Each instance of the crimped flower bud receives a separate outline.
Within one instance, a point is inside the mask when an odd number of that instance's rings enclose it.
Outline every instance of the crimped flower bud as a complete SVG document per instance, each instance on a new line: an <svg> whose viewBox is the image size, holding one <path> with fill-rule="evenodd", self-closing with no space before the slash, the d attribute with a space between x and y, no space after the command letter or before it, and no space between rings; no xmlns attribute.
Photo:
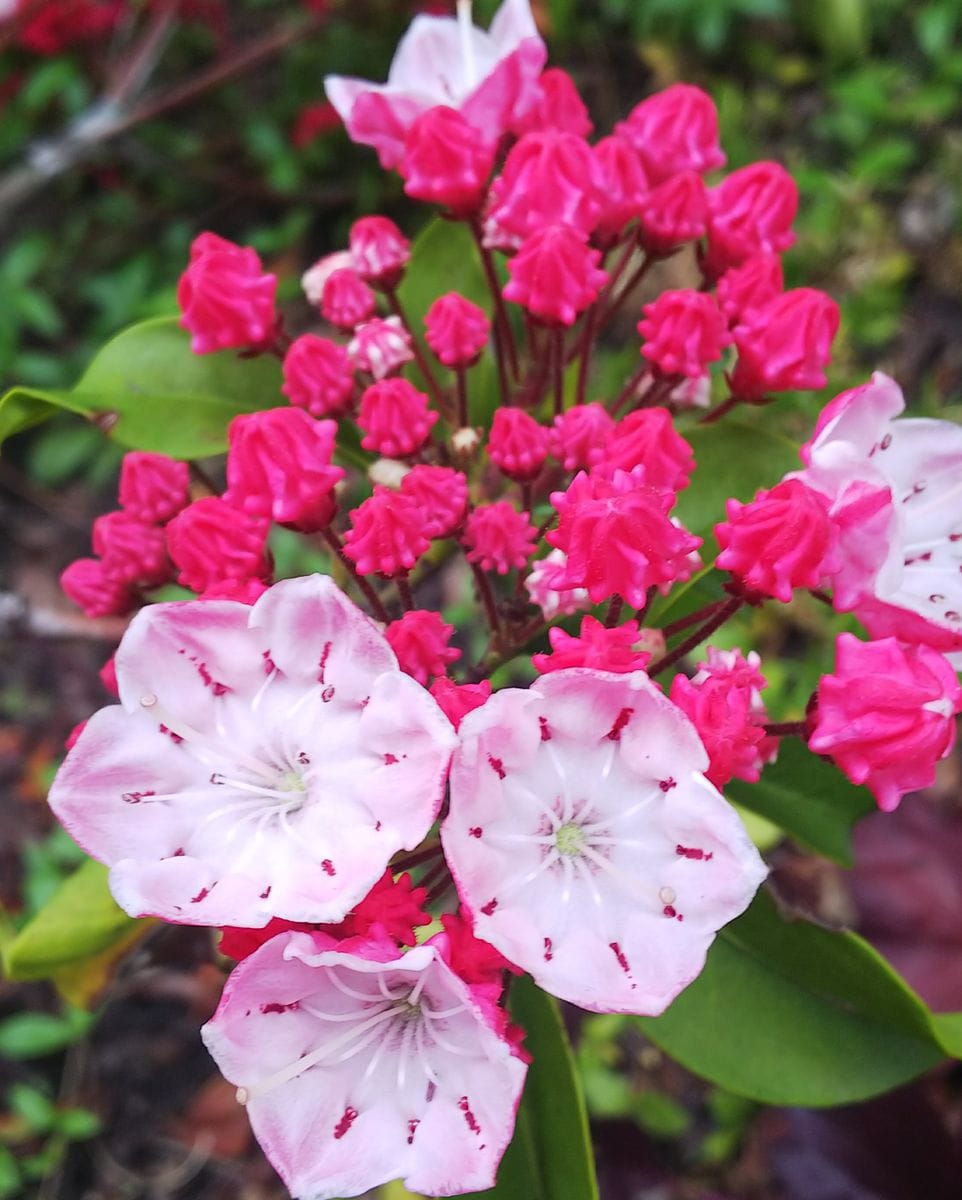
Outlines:
<svg viewBox="0 0 962 1200"><path fill-rule="evenodd" d="M390 489L375 486L373 494L349 514L352 523L345 536L344 552L356 565L358 572L363 575L378 573L387 577L394 577L410 570L429 547L430 543L424 533L424 517L410 498Z"/></svg>
<svg viewBox="0 0 962 1200"><path fill-rule="evenodd" d="M410 257L410 243L395 223L386 217L374 215L361 218L352 224L349 236L349 245L354 267L362 279L374 286L393 289L400 282Z"/></svg>
<svg viewBox="0 0 962 1200"><path fill-rule="evenodd" d="M356 369L365 372L379 380L398 371L414 357L410 337L398 316L383 318L374 318L357 327L348 346L348 354Z"/></svg>
<svg viewBox="0 0 962 1200"><path fill-rule="evenodd" d="M831 359L831 347L839 325L840 314L837 304L823 292L808 287L785 292L752 314L751 323L738 327L733 334L738 356L731 382L732 393L741 399L751 401L763 398L766 393L797 389L817 389L826 385L825 368Z"/></svg>
<svg viewBox="0 0 962 1200"><path fill-rule="evenodd" d="M567 568L567 557L560 549L553 549L549 554L534 563L525 578L524 585L532 602L542 610L545 620L549 621L560 615L569 615L590 607L591 601L586 589L566 586L564 582Z"/></svg>
<svg viewBox="0 0 962 1200"><path fill-rule="evenodd" d="M796 588L814 588L820 585L826 573L833 570L838 533L829 515L829 500L797 480L787 480L768 491L762 491L747 505L730 498L725 505L729 521L715 525L715 534L722 551L715 563L719 569L730 571L748 591L770 596L787 603Z"/></svg>
<svg viewBox="0 0 962 1200"><path fill-rule="evenodd" d="M376 298L374 293L355 270L348 268L340 268L329 275L323 286L320 306L323 317L337 328L349 333L373 315L376 308Z"/></svg>
<svg viewBox="0 0 962 1200"><path fill-rule="evenodd" d="M225 349L260 345L272 336L276 321L275 304L276 276L263 272L260 258L253 249L239 246L207 231L195 238L190 250L190 261L178 284L177 299L182 315L180 324L191 333L191 348L195 354L203 354Z"/></svg>
<svg viewBox="0 0 962 1200"><path fill-rule="evenodd" d="M425 686L430 676L444 676L448 664L460 658L461 652L448 644L454 631L454 626L445 623L439 612L431 610L413 610L404 613L400 619L387 625L384 631L385 636L396 656L401 669Z"/></svg>
<svg viewBox="0 0 962 1200"><path fill-rule="evenodd" d="M602 404L594 402L572 407L555 417L550 434L551 454L569 471L588 467L595 457L600 455L616 427L615 421Z"/></svg>
<svg viewBox="0 0 962 1200"><path fill-rule="evenodd" d="M615 133L632 144L642 157L649 179L655 184L686 170L704 172L723 165L726 157L720 149L717 111L711 97L698 87L684 84L675 84L643 100L632 110L627 119L615 126Z"/></svg>
<svg viewBox="0 0 962 1200"><path fill-rule="evenodd" d="M586 235L591 233L604 207L604 174L587 141L575 135L549 129L527 134L518 141L509 153L498 182L497 203L489 215L499 228L523 238L551 225L566 225Z"/></svg>
<svg viewBox="0 0 962 1200"><path fill-rule="evenodd" d="M693 378L701 376L708 364L720 358L722 351L732 340L724 318L711 296L693 289L681 289L662 292L655 301L644 306L645 319L638 324L638 331L644 340L640 353L665 375L681 375Z"/></svg>
<svg viewBox="0 0 962 1200"><path fill-rule="evenodd" d="M135 607L136 597L129 585L106 574L102 563L98 559L84 558L73 561L60 575L60 585L67 597L89 617L118 616L126 615Z"/></svg>
<svg viewBox="0 0 962 1200"><path fill-rule="evenodd" d="M330 339L307 333L294 340L288 350L283 362L284 383L281 390L293 404L316 417L339 417L351 409L354 389L354 371L346 348Z"/></svg>
<svg viewBox="0 0 962 1200"><path fill-rule="evenodd" d="M462 523L466 511L468 496L468 483L463 473L450 468L419 464L406 473L400 485L401 493L413 501L421 514L424 534L431 538L445 537L455 532Z"/></svg>
<svg viewBox="0 0 962 1200"><path fill-rule="evenodd" d="M426 341L439 360L446 366L453 368L470 366L475 362L487 343L490 331L490 321L483 310L456 292L449 292L438 297L432 304L425 316Z"/></svg>
<svg viewBox="0 0 962 1200"><path fill-rule="evenodd" d="M362 447L390 457L405 457L414 453L423 446L439 417L438 413L430 410L428 396L418 390L404 378L397 377L373 383L362 395L357 421L363 435L361 442Z"/></svg>
<svg viewBox="0 0 962 1200"><path fill-rule="evenodd" d="M670 177L648 193L641 210L642 243L650 254L665 255L680 244L700 238L706 231L708 215L708 193L701 176L695 171L689 170Z"/></svg>
<svg viewBox="0 0 962 1200"><path fill-rule="evenodd" d="M642 215L649 190L649 183L637 151L622 138L611 136L601 139L593 148L593 154L602 174L602 207L596 223L595 236L602 245L609 245L615 241L628 223Z"/></svg>
<svg viewBox="0 0 962 1200"><path fill-rule="evenodd" d="M467 518L461 540L468 549L467 558L469 562L478 564L484 571L495 570L503 576L513 567L522 568L534 553L537 530L530 522L527 513L519 512L507 499L475 508Z"/></svg>
<svg viewBox="0 0 962 1200"><path fill-rule="evenodd" d="M158 587L172 576L172 568L166 549L164 531L161 526L143 521L127 512L115 511L100 516L93 522L92 541L94 553L100 557L105 575L126 584L142 588Z"/></svg>
<svg viewBox="0 0 962 1200"><path fill-rule="evenodd" d="M397 169L405 182L404 191L412 198L440 205L459 215L468 215L480 207L495 156L495 147L455 109L439 105L425 112L414 121L406 137L404 155Z"/></svg>
<svg viewBox="0 0 962 1200"><path fill-rule="evenodd" d="M791 228L798 208L798 188L791 176L778 162L760 161L733 172L709 192L708 270L715 278L730 267L738 265L757 253L779 253L794 244L795 236Z"/></svg>
<svg viewBox="0 0 962 1200"><path fill-rule="evenodd" d="M354 269L354 259L349 251L343 250L326 255L313 264L301 277L301 286L308 301L316 307L320 307L326 282L335 271L342 269Z"/></svg>
<svg viewBox="0 0 962 1200"><path fill-rule="evenodd" d="M504 297L523 306L528 312L548 323L570 326L597 297L608 277L606 272L597 268L601 252L590 247L585 236L569 226L555 225L543 229L527 238L518 252L507 264L511 279L502 292Z"/></svg>
<svg viewBox="0 0 962 1200"><path fill-rule="evenodd" d="M516 407L501 407L496 410L488 440L488 455L504 474L515 480L523 482L532 480L540 471L549 453L549 431L526 412Z"/></svg>
<svg viewBox="0 0 962 1200"><path fill-rule="evenodd" d="M551 129L586 137L591 133L593 126L587 110L570 75L561 68L552 67L543 71L537 83L538 94L537 99L522 118L514 123L513 132L520 136L527 133Z"/></svg>
<svg viewBox="0 0 962 1200"><path fill-rule="evenodd" d="M955 715L962 711L962 690L953 668L944 656L926 646L907 646L890 637L866 643L845 632L837 640L835 673L821 678L817 694L816 724L808 745L815 753L828 755L852 782L866 785L883 811L894 811L904 794L933 785L935 778L935 764L949 754L955 739Z"/></svg>
<svg viewBox="0 0 962 1200"><path fill-rule="evenodd" d="M212 584L198 596L198 600L231 600L251 606L267 591L267 584L260 579L254 578L232 579L218 581Z"/></svg>
<svg viewBox="0 0 962 1200"><path fill-rule="evenodd" d="M776 254L759 254L747 259L740 265L727 270L718 280L716 291L719 306L733 326L752 322L758 310L776 298L783 290L783 274L781 261Z"/></svg>
<svg viewBox="0 0 962 1200"><path fill-rule="evenodd" d="M593 472L610 478L616 470L632 472L639 467L643 468L642 480L650 487L676 493L687 486L695 466L693 447L676 431L671 413L666 408L652 407L631 412L617 423L603 449L590 455Z"/></svg>
<svg viewBox="0 0 962 1200"><path fill-rule="evenodd" d="M271 566L265 549L270 523L267 519L247 515L221 498L211 496L196 500L175 517L166 527L168 551L179 571L178 582L200 594L224 580L269 579Z"/></svg>
<svg viewBox="0 0 962 1200"><path fill-rule="evenodd" d="M119 487L119 500L122 507L133 516L145 522L163 524L189 503L189 470L187 464L156 453L135 451L125 454L121 467Z"/></svg>
<svg viewBox="0 0 962 1200"><path fill-rule="evenodd" d="M459 685L444 676L435 679L429 689L438 705L451 722L455 729L459 727L462 720L468 713L483 705L491 694L491 683L487 680L483 680L476 684L467 684Z"/></svg>
<svg viewBox="0 0 962 1200"><path fill-rule="evenodd" d="M316 420L300 409L280 407L234 417L228 428L227 490L224 500L252 516L264 517L306 532L313 532L328 526L337 508L333 488L346 475L342 468L330 465L338 426L331 420Z"/></svg>
<svg viewBox="0 0 962 1200"><path fill-rule="evenodd" d="M638 622L629 620L614 628L607 628L593 616L584 615L578 636L568 634L561 627L553 627L547 633L553 652L532 655L532 663L540 675L567 668L584 667L621 674L644 669L652 656L650 650L637 648L640 633Z"/></svg>

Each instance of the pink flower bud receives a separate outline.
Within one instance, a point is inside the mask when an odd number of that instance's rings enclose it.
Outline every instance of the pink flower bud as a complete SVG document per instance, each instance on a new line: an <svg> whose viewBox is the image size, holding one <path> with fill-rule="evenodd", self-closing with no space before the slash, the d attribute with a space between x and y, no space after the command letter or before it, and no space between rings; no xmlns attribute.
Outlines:
<svg viewBox="0 0 962 1200"><path fill-rule="evenodd" d="M532 663L540 675L567 668L584 667L620 674L644 669L651 658L650 651L635 649L640 633L637 621L627 621L613 628L606 628L600 621L587 614L582 619L579 635L575 636L567 633L560 627L553 627L547 632L553 653L532 655Z"/></svg>
<svg viewBox="0 0 962 1200"><path fill-rule="evenodd" d="M838 536L829 514L829 500L797 480L787 480L768 491L760 491L749 505L730 498L726 503L728 521L715 525L715 534L722 551L716 562L717 567L731 572L742 585L750 591L789 602L795 588L818 588L826 572L833 570L833 554Z"/></svg>
<svg viewBox="0 0 962 1200"><path fill-rule="evenodd" d="M349 251L343 250L326 255L313 264L301 277L301 285L307 299L314 307L320 307L326 282L335 271L342 269L355 269L354 259Z"/></svg>
<svg viewBox="0 0 962 1200"><path fill-rule="evenodd" d="M670 177L648 193L641 211L642 242L645 248L650 254L665 255L681 243L695 240L705 233L708 216L708 193L701 176L695 171L689 170Z"/></svg>
<svg viewBox="0 0 962 1200"><path fill-rule="evenodd" d="M436 679L428 689L441 709L451 722L455 729L458 729L462 720L468 713L483 705L491 694L491 684L487 679L475 684L467 684L459 685L443 676Z"/></svg>
<svg viewBox="0 0 962 1200"><path fill-rule="evenodd" d="M700 669L691 680L679 673L672 681L670 698L692 721L711 760L706 777L720 789L734 777L756 783L765 763L774 757L777 746L764 732L766 714L759 692L767 684L758 669L758 656L752 653L746 661L736 649L725 656L709 647L709 662L699 664Z"/></svg>
<svg viewBox="0 0 962 1200"><path fill-rule="evenodd" d="M777 254L758 254L747 259L739 266L730 268L719 278L716 291L719 306L732 325L751 323L758 309L763 307L782 293L784 287L782 266Z"/></svg>
<svg viewBox="0 0 962 1200"><path fill-rule="evenodd" d="M349 268L340 268L331 273L323 285L320 308L324 318L337 328L349 333L374 314L376 307L376 298L374 293L357 272Z"/></svg>
<svg viewBox="0 0 962 1200"><path fill-rule="evenodd" d="M356 271L367 282L375 286L393 289L400 281L410 257L410 243L395 223L386 217L375 215L361 218L352 224L349 236L350 251Z"/></svg>
<svg viewBox="0 0 962 1200"><path fill-rule="evenodd" d="M363 434L361 444L363 448L390 457L405 457L414 453L423 446L439 417L438 413L430 410L428 396L418 390L404 378L396 377L377 382L368 387L362 395L357 422Z"/></svg>
<svg viewBox="0 0 962 1200"><path fill-rule="evenodd" d="M591 133L593 126L585 106L570 75L561 68L549 68L542 73L538 82L538 98L521 120L515 122L513 132L520 136L527 133L550 129L571 133L583 138Z"/></svg>
<svg viewBox="0 0 962 1200"><path fill-rule="evenodd" d="M935 763L948 755L956 737L954 715L962 711L962 691L954 670L945 657L927 646L905 646L892 637L866 643L845 632L837 640L835 674L824 676L819 683L815 728L808 744L815 753L828 755L853 783L866 785L883 811L894 811L904 794L932 785L935 780Z"/></svg>
<svg viewBox="0 0 962 1200"><path fill-rule="evenodd" d="M426 341L439 360L447 367L468 367L474 363L487 343L490 331L490 321L483 310L456 292L448 292L438 297L432 304L425 316Z"/></svg>
<svg viewBox="0 0 962 1200"><path fill-rule="evenodd" d="M440 614L432 610L414 610L404 613L402 617L386 626L384 634L396 656L401 669L426 687L429 676L444 676L448 664L460 658L461 651L448 645L455 628L444 622Z"/></svg>
<svg viewBox="0 0 962 1200"><path fill-rule="evenodd" d="M719 143L717 111L711 97L697 87L684 84L674 84L639 103L624 121L615 126L615 133L633 144L643 159L648 178L656 184L685 170L704 172L723 165L726 160Z"/></svg>
<svg viewBox="0 0 962 1200"><path fill-rule="evenodd" d="M643 468L642 478L649 487L676 493L687 486L695 466L695 458L691 445L676 431L671 413L666 408L655 407L633 411L618 422L604 448L590 457L594 473L610 477L617 470L632 472L639 467Z"/></svg>
<svg viewBox="0 0 962 1200"><path fill-rule="evenodd" d="M641 350L642 355L664 375L681 375L693 378L701 376L708 364L720 358L722 351L732 340L724 318L711 296L690 288L662 292L655 301L644 306L645 319L638 324L638 330L644 340Z"/></svg>
<svg viewBox="0 0 962 1200"><path fill-rule="evenodd" d="M430 538L445 537L455 532L462 522L466 510L468 495L467 478L460 472L447 467L416 465L404 477L400 486L401 494L412 500L421 513L424 533Z"/></svg>
<svg viewBox="0 0 962 1200"><path fill-rule="evenodd" d="M791 229L798 207L798 189L792 176L776 162L760 161L735 171L709 192L708 271L714 276L758 253L779 253L794 244L795 236Z"/></svg>
<svg viewBox="0 0 962 1200"><path fill-rule="evenodd" d="M567 568L567 557L561 550L555 549L533 564L523 583L532 603L538 606L548 622L558 615L569 615L588 608L591 602L586 589L567 587L564 582Z"/></svg>
<svg viewBox="0 0 962 1200"><path fill-rule="evenodd" d="M330 465L338 426L331 420L316 420L298 408L273 408L234 417L228 428L227 491L224 498L232 505L253 516L268 518L307 533L328 527L336 509L333 487L346 475L342 468Z"/></svg>
<svg viewBox="0 0 962 1200"><path fill-rule="evenodd" d="M498 182L497 204L490 215L500 228L520 237L525 237L551 225L568 225L586 235L590 234L602 210L604 199L604 175L587 142L578 136L553 130L546 130L523 136L510 151Z"/></svg>
<svg viewBox="0 0 962 1200"><path fill-rule="evenodd" d="M171 577L172 571L166 548L165 532L161 526L143 521L125 511L115 511L100 516L93 522L92 541L94 553L100 557L105 575L122 583L143 588L157 587Z"/></svg>
<svg viewBox="0 0 962 1200"><path fill-rule="evenodd" d="M503 576L513 567L521 569L536 550L534 540L538 530L530 523L527 513L517 511L509 501L503 500L490 504L479 506L472 511L466 520L461 542L469 548L466 557L469 562L479 564L483 571L495 570Z"/></svg>
<svg viewBox="0 0 962 1200"><path fill-rule="evenodd" d="M526 239L519 251L507 264L511 279L502 292L504 297L523 306L531 314L549 323L570 326L597 297L608 277L606 272L597 268L601 253L588 245L586 236L564 224L544 228Z"/></svg>
<svg viewBox="0 0 962 1200"><path fill-rule="evenodd" d="M615 429L615 421L602 404L596 402L575 406L555 417L550 436L551 452L567 471L586 468L591 464L593 457L601 453Z"/></svg>
<svg viewBox="0 0 962 1200"><path fill-rule="evenodd" d="M439 105L422 114L412 125L406 137L404 154L398 169L405 182L404 192L413 198L440 205L459 215L469 215L480 207L495 155L495 147L455 109Z"/></svg>
<svg viewBox="0 0 962 1200"><path fill-rule="evenodd" d="M798 389L817 389L826 385L825 367L831 361L831 346L838 328L840 316L837 304L823 292L808 287L786 291L752 314L751 323L738 327L733 334L738 356L731 382L732 393L745 401L760 400L766 393Z"/></svg>
<svg viewBox="0 0 962 1200"><path fill-rule="evenodd" d="M649 184L640 158L636 150L622 138L609 136L600 140L592 149L602 177L602 208L596 223L595 234L602 244L613 243L630 221L639 217L643 211L649 190Z"/></svg>
<svg viewBox="0 0 962 1200"><path fill-rule="evenodd" d="M387 318L373 318L358 327L348 345L348 354L356 369L366 372L378 381L397 371L414 357L411 347L411 339L398 316L392 316Z"/></svg>
<svg viewBox="0 0 962 1200"><path fill-rule="evenodd" d="M125 454L121 467L119 490L120 505L131 515L143 521L163 524L183 508L189 501L189 470L187 464L160 454L136 451Z"/></svg>
<svg viewBox="0 0 962 1200"><path fill-rule="evenodd" d="M430 543L424 533L424 517L410 498L380 485L368 499L350 513L352 525L345 535L345 553L356 565L358 572L363 575L378 573L389 578L408 572L429 547Z"/></svg>
<svg viewBox="0 0 962 1200"><path fill-rule="evenodd" d="M89 617L119 616L128 614L135 606L136 598L129 585L115 578L108 577L101 562L92 558L84 558L73 561L60 575L60 585L67 597Z"/></svg>
<svg viewBox="0 0 962 1200"><path fill-rule="evenodd" d="M245 514L221 498L211 496L196 500L175 517L166 527L168 551L179 571L178 582L198 593L203 593L216 584L228 580L269 579L271 567L265 550L270 521Z"/></svg>
<svg viewBox="0 0 962 1200"><path fill-rule="evenodd" d="M293 404L316 417L328 416L335 417L342 416L350 410L354 391L354 371L346 348L330 339L307 333L295 339L288 350L283 362L284 383L281 390Z"/></svg>
<svg viewBox="0 0 962 1200"><path fill-rule="evenodd" d="M263 272L260 258L253 249L238 246L212 233L200 234L192 243L189 264L178 283L177 300L182 313L180 325L191 333L191 348L195 354L204 354L226 349L261 345L272 336L276 321L275 305L276 277Z"/></svg>
<svg viewBox="0 0 962 1200"><path fill-rule="evenodd" d="M495 412L488 442L488 455L501 471L512 479L523 482L532 480L541 470L549 451L549 431L521 408L513 407L500 407Z"/></svg>
<svg viewBox="0 0 962 1200"><path fill-rule="evenodd" d="M100 679L106 691L115 698L119 698L119 690L116 672L115 655L110 656L98 673Z"/></svg>
<svg viewBox="0 0 962 1200"><path fill-rule="evenodd" d="M702 543L667 516L674 500L673 493L652 488L620 470L609 480L579 473L565 492L552 494L551 501L560 514L559 526L545 536L547 541L567 555L565 574L560 582L564 588L585 587L594 604L619 594L636 609L646 606L648 587L690 578L693 566L688 557Z"/></svg>

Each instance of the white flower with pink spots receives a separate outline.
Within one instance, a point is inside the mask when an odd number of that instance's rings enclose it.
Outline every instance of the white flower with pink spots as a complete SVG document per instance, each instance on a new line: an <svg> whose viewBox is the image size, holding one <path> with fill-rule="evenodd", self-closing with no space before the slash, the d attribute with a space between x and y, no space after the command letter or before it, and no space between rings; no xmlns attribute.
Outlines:
<svg viewBox="0 0 962 1200"><path fill-rule="evenodd" d="M189 924L261 927L276 915L298 921L337 922L372 888L396 850L417 846L438 814L455 733L429 693L401 670L383 634L324 576L278 582L252 606L219 600L147 606L132 622L115 657L121 704L95 713L66 759L49 795L54 812L86 851L110 866L111 889L125 911Z"/></svg>
<svg viewBox="0 0 962 1200"><path fill-rule="evenodd" d="M490 1006L448 966L438 946L428 943L400 955L392 945L358 939L338 944L325 935L295 933L276 936L238 966L228 980L217 1014L203 1029L205 1043L226 1077L236 1085L260 1144L296 1200L321 1200L360 1193L399 1177L415 1192L445 1196L492 1187L497 1165L511 1137L527 1067L488 1019Z"/></svg>
<svg viewBox="0 0 962 1200"><path fill-rule="evenodd" d="M709 760L692 724L641 671L620 676L588 669L568 669L542 676L528 690L504 689L462 720L460 745L452 765L450 813L442 829L443 846L463 904L473 912L476 933L530 973L542 988L589 1010L658 1014L700 971L716 931L746 908L767 871L735 811L703 776Z"/></svg>

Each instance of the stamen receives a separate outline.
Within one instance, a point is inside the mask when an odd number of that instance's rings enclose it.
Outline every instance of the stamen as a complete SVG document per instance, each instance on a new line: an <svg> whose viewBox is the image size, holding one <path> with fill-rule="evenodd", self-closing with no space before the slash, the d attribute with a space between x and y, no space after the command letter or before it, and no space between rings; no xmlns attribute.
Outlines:
<svg viewBox="0 0 962 1200"><path fill-rule="evenodd" d="M363 1002L376 1003L381 1003L380 997L376 994L360 992L350 987L341 980L336 973L336 969L331 967L324 968L328 979L339 991L352 998Z"/></svg>
<svg viewBox="0 0 962 1200"><path fill-rule="evenodd" d="M473 27L472 16L472 0L457 0L457 16L466 78L469 90L473 90L478 81L477 66L474 55L472 40Z"/></svg>

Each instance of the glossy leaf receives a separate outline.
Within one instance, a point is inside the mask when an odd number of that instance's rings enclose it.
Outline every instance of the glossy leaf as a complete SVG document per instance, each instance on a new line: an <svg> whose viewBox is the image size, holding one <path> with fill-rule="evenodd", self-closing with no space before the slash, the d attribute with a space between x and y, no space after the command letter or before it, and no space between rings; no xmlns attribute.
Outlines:
<svg viewBox="0 0 962 1200"><path fill-rule="evenodd" d="M831 931L802 920L789 920L779 915L771 898L763 891L744 915L720 932L704 970L660 1018L640 1018L641 1029L660 1047L691 1070L732 1091L765 1103L815 1107L849 1103L876 1095L912 1079L945 1057L933 1031L930 1014L918 998L865 941L852 933Z"/></svg>
<svg viewBox="0 0 962 1200"><path fill-rule="evenodd" d="M149 923L128 917L117 905L108 891L106 866L89 859L67 878L50 900L14 938L3 947L4 972L12 979L30 979L47 978L62 970L100 955L130 938L134 930L149 928Z"/></svg>
<svg viewBox="0 0 962 1200"><path fill-rule="evenodd" d="M748 783L735 779L725 786L725 793L743 807L765 818L790 834L806 847L844 866L852 866L851 830L856 822L877 807L865 788L853 785L831 764L809 751L802 741L794 738L785 738L780 743L778 760L765 768L758 783Z"/></svg>
<svg viewBox="0 0 962 1200"><path fill-rule="evenodd" d="M280 363L266 355L243 359L233 350L210 355L193 355L188 336L173 316L144 321L122 332L101 349L75 387L69 391L15 388L0 399L0 441L41 422L60 409L73 412L95 421L112 439L127 448L161 452L176 458L200 458L225 451L227 426L234 415L282 404Z"/></svg>

